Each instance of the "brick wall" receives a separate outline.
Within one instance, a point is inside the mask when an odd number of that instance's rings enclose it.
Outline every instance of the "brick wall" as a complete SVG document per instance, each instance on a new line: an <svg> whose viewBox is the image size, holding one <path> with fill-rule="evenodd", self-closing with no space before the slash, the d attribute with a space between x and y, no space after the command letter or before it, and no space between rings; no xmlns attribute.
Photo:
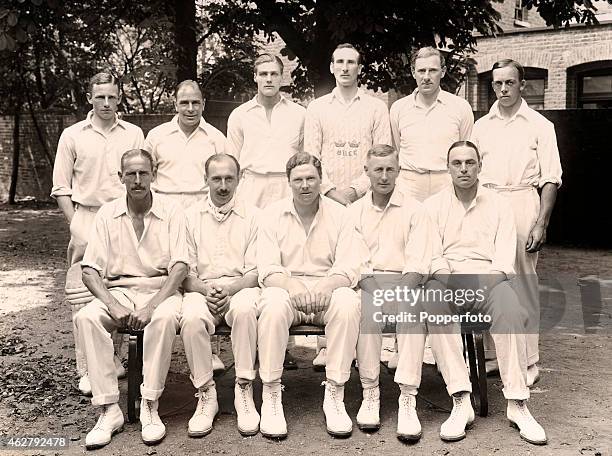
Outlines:
<svg viewBox="0 0 612 456"><path fill-rule="evenodd" d="M55 155L58 141L63 129L75 123L81 119L73 115L39 114L37 120L51 158L46 156L30 115L22 116L20 126L20 142L21 146L17 194L17 199L31 197L43 201L50 200L49 194L52 187L53 158ZM0 116L0 202L7 202L11 176L13 155L13 138L14 118L10 116ZM240 103L216 101L207 101L204 115L207 121L219 129L225 134L227 129L227 119L230 113ZM145 135L154 127L171 119L173 114L154 114L150 115L123 115L124 119L141 127Z"/></svg>
<svg viewBox="0 0 612 456"><path fill-rule="evenodd" d="M479 109L485 108L479 102L478 75L491 69L493 63L503 58L512 58L525 66L548 70L547 86L545 92L545 109L562 109L575 107L576 88L575 76L572 72L572 67L590 62L612 61L612 22L595 26L585 26L579 25L566 29L555 30L547 28L541 29L527 29L509 32L500 37L479 37L477 48L478 52L473 56L477 63L476 70L470 73L468 80L467 97L472 106Z"/></svg>

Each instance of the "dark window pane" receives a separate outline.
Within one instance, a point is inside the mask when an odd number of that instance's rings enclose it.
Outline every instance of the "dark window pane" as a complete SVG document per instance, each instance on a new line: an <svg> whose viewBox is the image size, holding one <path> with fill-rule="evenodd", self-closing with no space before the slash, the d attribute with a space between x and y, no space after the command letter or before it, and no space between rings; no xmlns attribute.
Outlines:
<svg viewBox="0 0 612 456"><path fill-rule="evenodd" d="M583 93L608 93L612 94L612 75L603 75L601 76L587 76L583 77Z"/></svg>

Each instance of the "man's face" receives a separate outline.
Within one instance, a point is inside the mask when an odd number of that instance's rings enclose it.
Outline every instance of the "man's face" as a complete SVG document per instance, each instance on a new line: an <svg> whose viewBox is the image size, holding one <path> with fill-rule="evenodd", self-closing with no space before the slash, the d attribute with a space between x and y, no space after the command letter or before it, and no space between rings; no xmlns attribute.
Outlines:
<svg viewBox="0 0 612 456"><path fill-rule="evenodd" d="M357 80L362 68L362 65L358 63L359 55L355 50L348 48L343 48L335 51L333 55L333 60L330 64L330 71L335 77L337 86L348 87L352 87L357 85Z"/></svg>
<svg viewBox="0 0 612 456"><path fill-rule="evenodd" d="M185 85L178 91L175 103L176 112L178 113L178 118L179 124L186 127L193 128L199 125L203 110L204 104L202 95L198 89L190 85Z"/></svg>
<svg viewBox="0 0 612 456"><path fill-rule="evenodd" d="M309 205L314 203L319 196L321 179L314 165L310 164L305 164L294 167L290 172L289 182L293 195L294 201L302 205Z"/></svg>
<svg viewBox="0 0 612 456"><path fill-rule="evenodd" d="M209 164L208 173L206 177L206 181L209 187L210 196L212 201L215 206L220 207L228 203L233 197L238 184L239 179L237 169L235 164L230 158L217 161L213 161Z"/></svg>
<svg viewBox="0 0 612 456"><path fill-rule="evenodd" d="M395 187L395 183L399 173L399 165L396 153L391 155L380 157L373 156L368 159L366 164L364 167L366 173L370 180L372 191L375 195L386 195L392 193Z"/></svg>
<svg viewBox="0 0 612 456"><path fill-rule="evenodd" d="M267 62L258 65L254 76L254 80L257 84L259 94L268 97L275 97L279 92L282 80L282 73L279 66L276 62Z"/></svg>
<svg viewBox="0 0 612 456"><path fill-rule="evenodd" d="M512 66L506 66L506 67L494 69L492 73L493 80L492 81L494 91L496 96L499 101L499 104L507 108L512 108L521 103L522 92L525 86L525 80L519 80L519 74L517 69Z"/></svg>
<svg viewBox="0 0 612 456"><path fill-rule="evenodd" d="M465 189L471 188L476 184L481 167L476 151L472 148L467 146L460 146L452 149L449 154L448 167L454 186Z"/></svg>
<svg viewBox="0 0 612 456"><path fill-rule="evenodd" d="M114 119L117 108L121 100L118 87L112 83L105 83L103 84L94 84L93 87L92 93L87 93L87 100L92 105L95 116L103 120L107 120Z"/></svg>
<svg viewBox="0 0 612 456"><path fill-rule="evenodd" d="M124 160L120 177L121 181L125 186L128 195L128 199L141 200L145 198L149 195L151 182L155 181L156 172L151 169L151 164L148 159L140 155L135 155Z"/></svg>
<svg viewBox="0 0 612 456"><path fill-rule="evenodd" d="M427 95L435 93L439 89L441 79L444 77L446 69L441 67L440 62L440 58L435 55L431 55L433 56L417 58L415 64L412 74L417 83L418 88L420 93Z"/></svg>

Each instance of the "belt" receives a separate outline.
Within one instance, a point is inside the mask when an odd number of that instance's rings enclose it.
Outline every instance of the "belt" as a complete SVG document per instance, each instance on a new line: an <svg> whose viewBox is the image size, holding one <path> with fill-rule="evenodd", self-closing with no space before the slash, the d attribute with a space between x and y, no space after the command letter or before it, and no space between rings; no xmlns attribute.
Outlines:
<svg viewBox="0 0 612 456"><path fill-rule="evenodd" d="M428 170L422 171L404 168L400 168L401 171L406 171L424 175L427 174L447 174L449 170Z"/></svg>
<svg viewBox="0 0 612 456"><path fill-rule="evenodd" d="M201 191L183 192L169 192L157 190L155 190L155 192L160 194L167 195L200 195L207 194L208 190Z"/></svg>
<svg viewBox="0 0 612 456"><path fill-rule="evenodd" d="M243 177L248 175L261 176L267 176L265 177L271 176L286 177L286 173L285 171L277 172L267 172L261 173L253 171L249 169L245 169L243 170L242 171L242 175Z"/></svg>
<svg viewBox="0 0 612 456"><path fill-rule="evenodd" d="M500 192L508 192L525 191L530 190L536 188L533 186L528 184L510 185L506 186L498 185L491 183L484 183L483 186L490 189L493 189Z"/></svg>
<svg viewBox="0 0 612 456"><path fill-rule="evenodd" d="M75 208L78 209L86 210L87 211L96 213L100 208L100 206L89 206L83 205L79 203L75 203Z"/></svg>

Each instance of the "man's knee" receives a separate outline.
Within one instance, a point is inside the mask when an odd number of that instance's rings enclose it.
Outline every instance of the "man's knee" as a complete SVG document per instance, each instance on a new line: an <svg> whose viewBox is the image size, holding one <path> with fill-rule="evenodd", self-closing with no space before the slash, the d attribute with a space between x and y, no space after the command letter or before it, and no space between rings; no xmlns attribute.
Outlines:
<svg viewBox="0 0 612 456"><path fill-rule="evenodd" d="M340 287L333 291L329 308L327 312L332 318L340 318L348 320L356 319L360 320L361 316L361 303L358 294L350 288L346 287Z"/></svg>
<svg viewBox="0 0 612 456"><path fill-rule="evenodd" d="M517 295L514 290L507 281L503 281L492 289L488 299L489 313L493 320L493 325L499 328L503 328L507 331L515 332L523 329L527 319L527 314L523 306L520 305Z"/></svg>
<svg viewBox="0 0 612 456"><path fill-rule="evenodd" d="M230 311L235 319L236 318L247 316L256 316L257 312L257 302L260 296L260 288L246 288L241 290L231 298Z"/></svg>

